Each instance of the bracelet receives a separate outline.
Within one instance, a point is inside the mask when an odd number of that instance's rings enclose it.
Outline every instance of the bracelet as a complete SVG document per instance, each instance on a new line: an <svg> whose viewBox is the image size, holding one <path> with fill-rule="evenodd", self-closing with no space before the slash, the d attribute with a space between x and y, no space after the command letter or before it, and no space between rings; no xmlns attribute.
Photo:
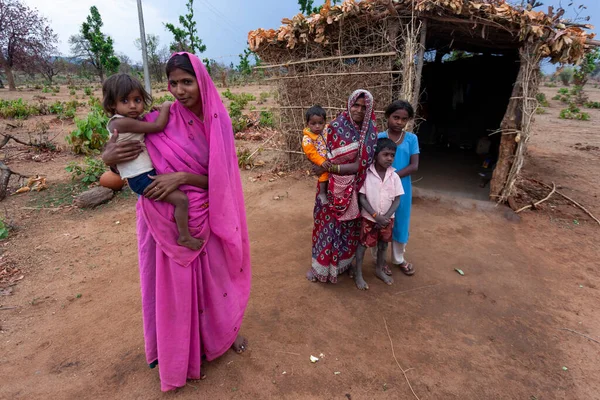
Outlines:
<svg viewBox="0 0 600 400"><path fill-rule="evenodd" d="M341 166L340 165L336 165L337 169L337 173L338 175L341 171Z"/></svg>

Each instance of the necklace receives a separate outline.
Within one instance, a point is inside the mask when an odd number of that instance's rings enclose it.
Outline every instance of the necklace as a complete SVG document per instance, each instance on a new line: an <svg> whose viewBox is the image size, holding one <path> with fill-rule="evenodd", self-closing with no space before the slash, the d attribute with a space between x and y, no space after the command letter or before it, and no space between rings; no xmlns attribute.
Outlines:
<svg viewBox="0 0 600 400"><path fill-rule="evenodd" d="M406 132L403 130L399 138L397 140L393 141L397 144L403 140ZM389 138L389 133L388 136Z"/></svg>

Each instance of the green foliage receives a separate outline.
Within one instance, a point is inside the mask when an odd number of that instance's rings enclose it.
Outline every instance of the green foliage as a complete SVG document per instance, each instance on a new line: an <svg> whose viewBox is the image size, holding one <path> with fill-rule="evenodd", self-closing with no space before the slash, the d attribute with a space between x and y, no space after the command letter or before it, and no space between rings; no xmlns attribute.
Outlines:
<svg viewBox="0 0 600 400"><path fill-rule="evenodd" d="M74 153L88 155L98 153L103 147L109 137L106 127L108 122L108 118L103 111L99 111L96 107L83 119L75 119L76 129L69 134L66 138Z"/></svg>
<svg viewBox="0 0 600 400"><path fill-rule="evenodd" d="M263 127L269 127L271 128L275 126L274 117L272 112L268 111L261 111L260 114L259 121L259 125Z"/></svg>
<svg viewBox="0 0 600 400"><path fill-rule="evenodd" d="M31 105L25 102L21 98L14 100L4 100L0 99L0 117L5 118L26 119L30 116L40 114L40 107L38 106Z"/></svg>
<svg viewBox="0 0 600 400"><path fill-rule="evenodd" d="M206 47L198 36L197 31L196 22L194 19L193 0L189 0L186 4L187 14L180 16L179 21L182 27L177 27L169 22L165 24L166 29L173 34L174 40L170 48L173 52L187 51L196 54L202 53L206 51Z"/></svg>
<svg viewBox="0 0 600 400"><path fill-rule="evenodd" d="M300 11L304 14L306 15L310 15L314 13L319 13L321 10L322 6L317 7L313 7L314 1L315 0L298 0L298 3L300 7ZM342 1L340 0L332 0L332 5L334 5Z"/></svg>
<svg viewBox="0 0 600 400"><path fill-rule="evenodd" d="M598 109L600 109L600 102L594 102L588 101L590 102L587 102L583 105L587 108Z"/></svg>
<svg viewBox="0 0 600 400"><path fill-rule="evenodd" d="M73 96L77 94L76 93L75 89L71 89L69 93L69 94Z"/></svg>
<svg viewBox="0 0 600 400"><path fill-rule="evenodd" d="M91 96L93 92L93 89L90 87L86 87L82 90L84 90L84 94L87 96Z"/></svg>
<svg viewBox="0 0 600 400"><path fill-rule="evenodd" d="M559 117L561 119L579 120L584 121L589 121L590 117L589 113L583 112L573 103L571 103L568 108L561 110Z"/></svg>
<svg viewBox="0 0 600 400"><path fill-rule="evenodd" d="M549 105L548 101L545 94L541 92L538 92L536 96L536 98L538 102L541 107L548 107Z"/></svg>
<svg viewBox="0 0 600 400"><path fill-rule="evenodd" d="M564 86L570 86L574 73L574 69L571 67L564 67L559 73L559 77Z"/></svg>
<svg viewBox="0 0 600 400"><path fill-rule="evenodd" d="M89 63L95 68L102 81L106 75L117 73L120 63L119 59L115 56L112 38L104 34L101 30L103 23L101 16L96 6L90 7L90 13L81 27L80 36L71 36L70 43L74 54L86 58Z"/></svg>
<svg viewBox="0 0 600 400"><path fill-rule="evenodd" d="M259 102L260 104L264 104L270 96L270 93L266 92L262 92L261 94L260 92Z"/></svg>
<svg viewBox="0 0 600 400"><path fill-rule="evenodd" d="M549 87L554 88L558 86L553 82L547 82L544 85L545 87Z"/></svg>
<svg viewBox="0 0 600 400"><path fill-rule="evenodd" d="M0 220L0 240L3 240L8 238L9 234L9 227L1 217Z"/></svg>
<svg viewBox="0 0 600 400"><path fill-rule="evenodd" d="M70 162L65 169L67 172L71 173L72 180L80 179L81 183L88 185L98 181L101 175L107 170L106 166L103 161L95 158L90 157L86 157L83 165L80 164L74 161Z"/></svg>
<svg viewBox="0 0 600 400"><path fill-rule="evenodd" d="M163 95L165 96L157 97L153 98L152 106L159 106L165 102L169 101L173 102L176 100L175 99L172 95L168 94Z"/></svg>
<svg viewBox="0 0 600 400"><path fill-rule="evenodd" d="M228 107L229 114L231 119L234 132L239 132L245 130L248 126L248 119L243 113L244 109L250 101L256 100L256 97L250 94L246 93L234 94L228 89L222 95L231 101Z"/></svg>
<svg viewBox="0 0 600 400"><path fill-rule="evenodd" d="M78 104L79 103L75 100L68 102L62 102L58 101L51 104L48 108L49 113L58 115L58 119L73 119L75 116Z"/></svg>
<svg viewBox="0 0 600 400"><path fill-rule="evenodd" d="M565 88L560 88L558 91L559 94L564 95L569 95L569 89Z"/></svg>
<svg viewBox="0 0 600 400"><path fill-rule="evenodd" d="M536 110L536 114L546 114L546 110L545 108L540 106Z"/></svg>
<svg viewBox="0 0 600 400"><path fill-rule="evenodd" d="M594 74L597 68L597 65L600 60L600 50L596 48L592 51L588 52L585 56L582 63L579 66L573 73L573 78L577 84L583 86L587 81L589 76Z"/></svg>
<svg viewBox="0 0 600 400"><path fill-rule="evenodd" d="M42 93L51 93L52 89L50 87L46 86L42 89Z"/></svg>
<svg viewBox="0 0 600 400"><path fill-rule="evenodd" d="M257 54L253 52L249 49L245 49L243 53L239 55L240 62L237 68L238 72L243 76L248 76L252 74L252 65L250 60L250 56L254 56L254 65L260 65L260 59L258 58Z"/></svg>

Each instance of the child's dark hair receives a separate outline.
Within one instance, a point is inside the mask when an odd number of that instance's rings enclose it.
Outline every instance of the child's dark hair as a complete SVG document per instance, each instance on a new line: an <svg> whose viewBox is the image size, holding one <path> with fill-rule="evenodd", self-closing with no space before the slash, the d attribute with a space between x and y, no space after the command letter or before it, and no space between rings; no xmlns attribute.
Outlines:
<svg viewBox="0 0 600 400"><path fill-rule="evenodd" d="M404 100L398 100L393 102L389 105L385 111L385 117L388 118L395 112L399 110L403 110L407 111L409 118L413 119L414 115L414 109L410 103Z"/></svg>
<svg viewBox="0 0 600 400"><path fill-rule="evenodd" d="M314 105L307 111L305 116L307 125L311 117L316 116L322 117L325 121L327 119L327 115L325 110L320 106L318 105Z"/></svg>
<svg viewBox="0 0 600 400"><path fill-rule="evenodd" d="M169 59L166 65L166 73L167 77L176 69L180 69L193 76L196 77L196 74L192 64L187 54L179 54L175 55Z"/></svg>
<svg viewBox="0 0 600 400"><path fill-rule="evenodd" d="M397 148L397 147L396 143L392 140L388 138L381 138L377 140L375 155L375 158L382 151L387 149L391 150L395 152Z"/></svg>
<svg viewBox="0 0 600 400"><path fill-rule="evenodd" d="M147 107L152 104L152 98L145 89L141 82L128 74L121 73L110 76L104 83L102 88L103 98L103 108L108 114L113 115L115 112L117 102L127 98L130 93L135 90L138 90L144 102Z"/></svg>

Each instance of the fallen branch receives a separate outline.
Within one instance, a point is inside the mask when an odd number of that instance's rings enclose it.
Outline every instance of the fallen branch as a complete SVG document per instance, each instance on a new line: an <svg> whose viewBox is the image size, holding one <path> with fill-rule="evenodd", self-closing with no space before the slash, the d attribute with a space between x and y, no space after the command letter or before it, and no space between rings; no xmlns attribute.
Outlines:
<svg viewBox="0 0 600 400"><path fill-rule="evenodd" d="M27 142L21 140L12 135L8 134L0 133L3 137L4 137L0 143L0 148L3 148L11 139L17 143L28 146L35 147L42 147L42 144Z"/></svg>
<svg viewBox="0 0 600 400"><path fill-rule="evenodd" d="M275 132L273 135L266 140L253 152L249 155L248 160L251 160L254 155L265 145L275 137L278 132Z"/></svg>
<svg viewBox="0 0 600 400"><path fill-rule="evenodd" d="M515 211L516 215L517 214L527 209L534 208L538 206L542 203L548 200L556 191L556 186L554 182L553 181L551 191L546 197L539 201L529 205L523 207Z"/></svg>
<svg viewBox="0 0 600 400"><path fill-rule="evenodd" d="M0 162L0 201L6 197L6 192L8 187L9 181L12 175L16 175L22 178L28 178L29 176L13 171L6 165L2 162Z"/></svg>
<svg viewBox="0 0 600 400"><path fill-rule="evenodd" d="M304 155L305 153L298 151L287 150L274 148L263 148L263 150L280 152L292 154L295 154Z"/></svg>
<svg viewBox="0 0 600 400"><path fill-rule="evenodd" d="M15 309L18 307L14 306L7 306L5 307L0 307L0 311L9 310Z"/></svg>
<svg viewBox="0 0 600 400"><path fill-rule="evenodd" d="M583 206L574 200L557 190L556 193L560 195L564 198L569 201L582 210L595 221L600 225L600 220L597 218L588 210ZM550 188L550 186L540 181L533 179L531 180L535 182L536 182L548 188Z"/></svg>
<svg viewBox="0 0 600 400"><path fill-rule="evenodd" d="M559 330L567 331L581 336L585 338L598 344L600 344L600 341L597 340L577 331L566 328L562 328Z"/></svg>
<svg viewBox="0 0 600 400"><path fill-rule="evenodd" d="M404 370L406 369L403 369L398 360L395 354L395 352L393 342L389 332L386 319L384 317L384 322L386 331L391 345L392 353L394 359L396 363L402 372L407 382L412 393L417 400L421 400L419 398L413 389L411 384L406 374L406 372L410 370L410 369Z"/></svg>

